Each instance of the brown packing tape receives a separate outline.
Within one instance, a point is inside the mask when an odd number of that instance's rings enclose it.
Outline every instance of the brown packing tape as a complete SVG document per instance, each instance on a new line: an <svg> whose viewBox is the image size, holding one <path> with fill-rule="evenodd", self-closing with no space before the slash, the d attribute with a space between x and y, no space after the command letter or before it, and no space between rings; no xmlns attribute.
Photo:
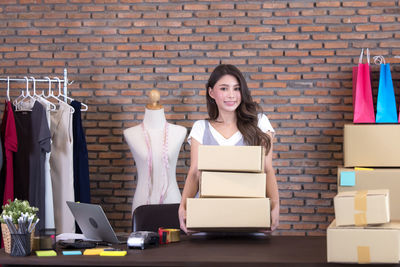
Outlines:
<svg viewBox="0 0 400 267"><path fill-rule="evenodd" d="M357 212L358 211L366 212L367 208L367 196L368 190L362 190L357 192L355 196L354 204L354 208Z"/></svg>
<svg viewBox="0 0 400 267"><path fill-rule="evenodd" d="M357 251L358 263L361 264L369 263L371 262L370 255L370 247L368 246L359 246L357 247Z"/></svg>
<svg viewBox="0 0 400 267"><path fill-rule="evenodd" d="M354 198L354 208L355 212L354 217L355 224L356 226L360 226L367 225L366 215L367 205L367 196L368 190L360 190L362 191L357 191Z"/></svg>
<svg viewBox="0 0 400 267"><path fill-rule="evenodd" d="M180 229L168 229L160 227L159 229L160 243L161 244L163 244L175 242L179 242L180 240Z"/></svg>
<svg viewBox="0 0 400 267"><path fill-rule="evenodd" d="M354 214L354 221L356 226L363 226L367 225L366 213L364 212L360 213L358 213Z"/></svg>

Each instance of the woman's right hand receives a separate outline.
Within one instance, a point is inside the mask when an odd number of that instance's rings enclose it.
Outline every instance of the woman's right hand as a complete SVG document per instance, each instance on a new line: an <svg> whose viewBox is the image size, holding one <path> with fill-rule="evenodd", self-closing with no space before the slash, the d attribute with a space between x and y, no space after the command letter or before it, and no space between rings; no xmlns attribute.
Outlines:
<svg viewBox="0 0 400 267"><path fill-rule="evenodd" d="M187 235L188 233L188 231L186 227L186 210L181 204L179 207L178 213L180 225L180 227Z"/></svg>
<svg viewBox="0 0 400 267"><path fill-rule="evenodd" d="M199 180L200 176L200 172L197 167L197 162L199 142L192 138L191 145L191 163L185 183L179 208L178 212L180 227L186 234L190 234L194 232L187 229L186 222L186 207L187 199L195 197L198 190Z"/></svg>

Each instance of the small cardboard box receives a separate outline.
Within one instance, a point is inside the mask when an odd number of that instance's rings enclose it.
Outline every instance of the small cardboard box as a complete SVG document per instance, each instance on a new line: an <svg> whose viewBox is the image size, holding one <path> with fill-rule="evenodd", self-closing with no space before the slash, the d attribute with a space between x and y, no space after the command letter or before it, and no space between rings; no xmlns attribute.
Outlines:
<svg viewBox="0 0 400 267"><path fill-rule="evenodd" d="M254 197L262 198L266 197L266 173L244 173L236 172L238 173L228 172L209 172L203 171L201 175L200 182L200 197L246 197L250 198Z"/></svg>
<svg viewBox="0 0 400 267"><path fill-rule="evenodd" d="M351 191L338 193L334 198L334 205L336 222L336 226L354 225L359 226L370 224L380 224L390 222L389 199L389 191L385 189L380 190L373 190Z"/></svg>
<svg viewBox="0 0 400 267"><path fill-rule="evenodd" d="M270 227L270 205L269 198L187 198L187 216L186 220L187 228L192 230L209 231L219 231L223 230L232 231L250 230L265 229Z"/></svg>
<svg viewBox="0 0 400 267"><path fill-rule="evenodd" d="M390 216L391 220L400 220L400 168L392 168L370 169L338 168L338 192L366 190L381 189L389 189L389 196Z"/></svg>
<svg viewBox="0 0 400 267"><path fill-rule="evenodd" d="M376 226L358 227L354 226L346 227L337 227L334 220L327 230L327 258L328 262L353 263L398 263L400 258L400 222L392 222Z"/></svg>
<svg viewBox="0 0 400 267"><path fill-rule="evenodd" d="M400 167L400 159L399 155L400 149L400 124L374 124L370 125L352 124L346 124L344 127L344 167Z"/></svg>
<svg viewBox="0 0 400 267"><path fill-rule="evenodd" d="M246 172L264 172L264 165L265 149L261 146L216 146L200 145L198 153L198 170L215 171L223 171Z"/></svg>

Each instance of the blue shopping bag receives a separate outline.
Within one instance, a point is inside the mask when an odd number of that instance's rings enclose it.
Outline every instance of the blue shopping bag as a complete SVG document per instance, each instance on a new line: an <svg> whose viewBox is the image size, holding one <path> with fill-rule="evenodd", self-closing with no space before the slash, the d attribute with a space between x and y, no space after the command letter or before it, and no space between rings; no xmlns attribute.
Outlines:
<svg viewBox="0 0 400 267"><path fill-rule="evenodd" d="M380 65L380 74L378 94L377 101L377 106L376 123L396 123L398 122L396 105L395 96L389 63L385 64L385 63Z"/></svg>

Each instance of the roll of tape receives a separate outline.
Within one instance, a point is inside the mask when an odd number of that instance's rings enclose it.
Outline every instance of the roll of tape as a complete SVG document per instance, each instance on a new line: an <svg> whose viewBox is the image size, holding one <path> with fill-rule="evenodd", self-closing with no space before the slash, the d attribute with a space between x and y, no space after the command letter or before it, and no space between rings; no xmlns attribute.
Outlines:
<svg viewBox="0 0 400 267"><path fill-rule="evenodd" d="M159 235L160 244L166 244L174 242L179 242L180 240L180 231L179 229L165 228L160 227L158 231Z"/></svg>

